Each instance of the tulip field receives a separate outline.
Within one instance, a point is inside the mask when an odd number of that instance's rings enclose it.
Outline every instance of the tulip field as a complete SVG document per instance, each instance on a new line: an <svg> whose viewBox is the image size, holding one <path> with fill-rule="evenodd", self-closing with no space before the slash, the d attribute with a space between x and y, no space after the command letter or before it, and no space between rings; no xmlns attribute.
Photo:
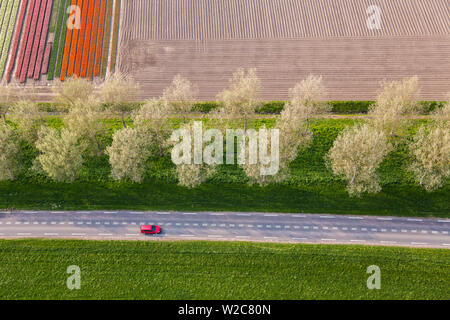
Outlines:
<svg viewBox="0 0 450 320"><path fill-rule="evenodd" d="M57 79L63 81L68 77L74 76L92 79L96 78L104 78L109 67L114 69L117 47L121 1L117 0L0 0L0 79L9 82L14 78L21 84L31 80L38 81L47 81Z"/></svg>

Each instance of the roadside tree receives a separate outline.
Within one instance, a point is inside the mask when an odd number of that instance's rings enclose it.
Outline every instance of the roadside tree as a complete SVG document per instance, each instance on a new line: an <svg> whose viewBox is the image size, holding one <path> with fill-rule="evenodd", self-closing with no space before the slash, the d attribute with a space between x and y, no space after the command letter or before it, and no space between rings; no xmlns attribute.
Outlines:
<svg viewBox="0 0 450 320"><path fill-rule="evenodd" d="M52 88L56 95L55 102L65 110L68 110L75 105L85 101L91 97L94 93L95 88L92 82L86 79L74 77L66 80L60 84Z"/></svg>
<svg viewBox="0 0 450 320"><path fill-rule="evenodd" d="M19 91L18 86L14 85L15 84L11 84L9 85L0 85L0 116L3 120L4 123L6 123L6 116L9 110L12 106L18 100L19 96Z"/></svg>
<svg viewBox="0 0 450 320"><path fill-rule="evenodd" d="M21 138L29 143L34 143L37 139L38 131L40 126L44 124L44 121L42 113L39 109L38 103L31 101L22 100L13 104L9 111L10 115L12 121L17 124L17 129L19 133Z"/></svg>
<svg viewBox="0 0 450 320"><path fill-rule="evenodd" d="M418 183L428 191L436 190L444 184L450 176L450 131L448 126L434 125L422 126L415 135L412 142L409 147L412 158L412 163L409 168Z"/></svg>
<svg viewBox="0 0 450 320"><path fill-rule="evenodd" d="M169 117L171 113L171 105L166 101L159 99L151 99L146 102L139 110L137 110L133 117L135 127L146 134L146 136L150 136L153 143L159 151L159 156L164 157L170 145L169 139L172 131L171 125L169 121Z"/></svg>
<svg viewBox="0 0 450 320"><path fill-rule="evenodd" d="M186 115L191 112L193 106L197 97L198 93L198 89L188 80L184 78L180 75L176 75L170 86L165 89L161 98L161 100L164 104L167 107L173 112L179 115L183 115L183 122L186 122Z"/></svg>
<svg viewBox="0 0 450 320"><path fill-rule="evenodd" d="M263 186L271 183L284 181L290 177L289 164L296 159L300 150L307 148L313 138L309 130L305 130L306 124L305 114L301 111L299 106L294 104L287 104L283 110L280 116L277 120L274 129L279 129L279 141L278 145L279 149L279 169L275 175L261 175L262 169L268 166L260 161L252 165L247 153L246 163L241 166L249 178L250 184L256 184ZM268 149L267 153L271 154L276 150L272 150L272 141L269 139L267 145ZM265 127L260 128L265 130Z"/></svg>
<svg viewBox="0 0 450 320"><path fill-rule="evenodd" d="M256 73L256 69L249 69L247 74L244 69L238 69L233 75L231 79L229 88L221 92L217 97L219 103L221 107L217 112L217 114L222 115L227 118L234 119L243 119L244 123L244 131L246 131L248 127L248 119L250 115L254 114L256 108L260 103L258 100L261 89L261 82Z"/></svg>
<svg viewBox="0 0 450 320"><path fill-rule="evenodd" d="M55 129L42 126L38 133L38 139L36 143L36 146L40 153L36 159L34 165L34 169L43 172L55 181L64 182L71 182L77 179L83 163L82 148L79 142L79 135L65 128L60 131Z"/></svg>
<svg viewBox="0 0 450 320"><path fill-rule="evenodd" d="M0 124L0 180L15 180L23 168L20 160L21 156L21 150L19 140L14 130L5 124Z"/></svg>
<svg viewBox="0 0 450 320"><path fill-rule="evenodd" d="M114 73L108 77L100 87L100 93L102 100L107 106L107 110L115 115L120 116L124 128L127 128L125 120L126 116L132 109L131 103L136 101L140 92L139 85L135 81L128 77L118 73Z"/></svg>
<svg viewBox="0 0 450 320"><path fill-rule="evenodd" d="M77 100L71 106L68 113L63 117L66 127L74 134L80 137L84 149L93 152L98 156L103 155L103 152L100 140L101 136L104 131L102 120L103 116L102 107L100 101L92 95L83 100Z"/></svg>
<svg viewBox="0 0 450 320"><path fill-rule="evenodd" d="M310 118L314 115L327 113L327 112L331 111L331 107L325 100L327 94L326 89L321 76L308 75L308 77L300 82L293 88L289 90L290 100L287 104L292 107L292 112L298 117L306 120L306 124L305 132L309 130L309 124Z"/></svg>
<svg viewBox="0 0 450 320"><path fill-rule="evenodd" d="M151 142L149 137L142 131L136 128L123 128L113 133L113 141L111 146L107 147L106 152L108 154L111 167L111 175L114 180L122 180L127 178L138 183L142 182L147 168L146 163L151 154L150 153L150 146Z"/></svg>
<svg viewBox="0 0 450 320"><path fill-rule="evenodd" d="M206 146L206 142L201 135L201 137L195 137L196 133L195 127L198 123L192 121L182 125L178 130L174 131L170 139L173 144L177 143L172 150L172 162L176 165L176 169L179 185L191 188L199 186L216 172L217 164L203 160L196 164L195 157L199 156L195 152L201 152L201 156L203 159L203 151ZM213 151L211 154L211 160L216 155ZM201 145L196 147L196 141L200 141Z"/></svg>
<svg viewBox="0 0 450 320"><path fill-rule="evenodd" d="M406 78L400 81L393 81L389 83L383 83L383 88L381 93L379 94L375 103L369 110L369 114L372 118L377 128L385 130L391 136L395 136L397 131L406 124L407 120L406 117L416 114L422 111L423 107L418 101L420 92L419 85L419 80L417 76Z"/></svg>

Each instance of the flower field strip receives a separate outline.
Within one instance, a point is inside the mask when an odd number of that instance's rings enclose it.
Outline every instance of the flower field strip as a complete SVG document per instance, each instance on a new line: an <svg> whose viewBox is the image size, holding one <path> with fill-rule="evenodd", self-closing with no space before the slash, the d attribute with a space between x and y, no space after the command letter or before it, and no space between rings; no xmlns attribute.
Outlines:
<svg viewBox="0 0 450 320"><path fill-rule="evenodd" d="M49 64L48 67L48 73L47 80L54 80L55 68L57 68L57 62L59 54L59 49L62 45L61 44L61 39L65 36L61 36L62 31L66 25L63 21L65 15L66 3L69 0L60 0L60 5L58 9L58 17L57 19L55 33L51 51Z"/></svg>
<svg viewBox="0 0 450 320"><path fill-rule="evenodd" d="M43 0L38 0L35 5L33 11L30 29L25 51L24 59L22 67L20 74L20 82L23 83L26 81L26 78L31 56L36 30L40 10Z"/></svg>
<svg viewBox="0 0 450 320"><path fill-rule="evenodd" d="M19 8L20 2L21 1L14 1L14 4L11 11L10 16L8 27L6 31L5 39L4 41L3 48L0 54L1 58L0 59L0 79L2 78L5 68L8 57L8 54L10 49L12 37L16 22L17 13Z"/></svg>
<svg viewBox="0 0 450 320"><path fill-rule="evenodd" d="M115 68L116 62L117 53L118 45L118 38L119 30L120 18L121 0L115 0L114 13L114 20L112 44L110 62L110 71L113 72Z"/></svg>
<svg viewBox="0 0 450 320"><path fill-rule="evenodd" d="M101 1L100 0L96 0L95 3L93 19L92 31L90 43L89 57L88 64L87 74L87 78L92 78L93 73L94 63L96 52L96 46L98 34L98 25L99 21L100 5Z"/></svg>
<svg viewBox="0 0 450 320"><path fill-rule="evenodd" d="M25 51L27 42L29 37L31 25L31 21L33 16L34 8L39 0L29 0L31 1L28 7L26 20L25 23L25 27L23 35L21 41L21 46L19 56L19 58L15 74L15 78L19 78L21 73L22 68L25 55Z"/></svg>
<svg viewBox="0 0 450 320"><path fill-rule="evenodd" d="M112 1L114 0L107 0L106 19L105 27L104 32L102 60L101 71L101 76L103 79L106 75L108 58L109 53L110 37L111 26L112 12Z"/></svg>
<svg viewBox="0 0 450 320"><path fill-rule="evenodd" d="M45 16L47 10L48 0L42 0L41 3L41 7L39 11L39 15L33 44L31 56L29 65L28 70L28 78L32 78L34 75L34 71L36 64L37 57L41 38L43 37L45 42L45 40L47 35L42 33L43 29L44 22Z"/></svg>
<svg viewBox="0 0 450 320"><path fill-rule="evenodd" d="M92 25L94 9L94 4L95 6L94 0L90 1L89 2L88 15L85 34L83 52L81 66L80 76L84 78L86 77L88 65L89 52L90 48L90 41L92 29Z"/></svg>
<svg viewBox="0 0 450 320"><path fill-rule="evenodd" d="M94 70L94 76L99 76L100 74L101 61L102 57L101 55L102 53L103 36L105 27L106 2L106 0L101 0L100 14L99 21L99 26L97 38L96 52Z"/></svg>
<svg viewBox="0 0 450 320"><path fill-rule="evenodd" d="M48 70L49 62L52 49L52 44L51 42L47 42L43 59L42 66L41 74L47 74Z"/></svg>
<svg viewBox="0 0 450 320"><path fill-rule="evenodd" d="M67 77L71 77L74 73L74 69L75 61L77 53L77 47L80 30L76 28L75 28L72 33L72 40L69 58L67 73ZM77 4L78 8L82 8L82 0L77 0L76 6Z"/></svg>
<svg viewBox="0 0 450 320"><path fill-rule="evenodd" d="M17 26L16 31L14 35L14 39L12 44L12 48L10 54L10 58L6 74L6 81L9 82L10 80L11 73L15 65L16 57L22 32L23 24L26 12L28 1L29 0L22 0L19 14L17 22Z"/></svg>
<svg viewBox="0 0 450 320"><path fill-rule="evenodd" d="M73 29L71 28L67 28L67 23L68 19L65 19L64 24L66 24L66 31L67 29L66 35L62 61L60 76L60 81L64 81L65 77L66 77L69 59L70 50L73 31ZM71 2L71 6L77 5L76 4L76 0L72 0ZM69 13L73 15L73 12Z"/></svg>
<svg viewBox="0 0 450 320"><path fill-rule="evenodd" d="M37 58L35 66L34 75L34 79L37 80L39 79L41 72L42 62L44 54L46 47L47 35L50 23L51 14L52 10L53 0L47 0L46 12L45 14L43 26L41 34L40 43L39 45Z"/></svg>
<svg viewBox="0 0 450 320"><path fill-rule="evenodd" d="M88 13L89 4L90 0L84 0L82 6L81 27L79 34L79 39L77 49L77 53L75 63L74 71L74 75L79 76L81 67L83 49L84 41L86 30L86 25Z"/></svg>
<svg viewBox="0 0 450 320"><path fill-rule="evenodd" d="M10 0L3 0L4 4L2 5L1 12L0 21L1 19L0 26L0 58L2 55L2 51L5 40L6 31L7 31L10 19L12 8L14 1Z"/></svg>

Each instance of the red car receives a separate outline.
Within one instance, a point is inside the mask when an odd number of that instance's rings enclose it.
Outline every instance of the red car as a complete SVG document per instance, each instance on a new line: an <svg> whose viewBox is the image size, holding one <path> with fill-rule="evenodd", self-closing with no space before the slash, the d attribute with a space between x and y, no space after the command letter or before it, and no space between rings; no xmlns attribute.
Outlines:
<svg viewBox="0 0 450 320"><path fill-rule="evenodd" d="M161 232L161 228L159 226L153 225L143 225L140 227L141 233L146 234L159 234Z"/></svg>

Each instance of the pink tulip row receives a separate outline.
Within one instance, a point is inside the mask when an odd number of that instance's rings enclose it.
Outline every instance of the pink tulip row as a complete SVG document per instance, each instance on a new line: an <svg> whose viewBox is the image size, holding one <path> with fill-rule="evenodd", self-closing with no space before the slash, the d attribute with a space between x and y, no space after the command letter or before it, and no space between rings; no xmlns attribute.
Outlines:
<svg viewBox="0 0 450 320"><path fill-rule="evenodd" d="M17 25L17 29L13 40L9 63L6 74L6 79L8 83L10 81L11 73L14 67L20 39L23 23L25 16L28 0L22 0L22 1L18 18Z"/></svg>
<svg viewBox="0 0 450 320"><path fill-rule="evenodd" d="M22 83L26 81L27 73L32 53L33 48L33 44L36 37L35 36L39 15L42 2L45 2L42 0L37 0L33 10L31 25L25 50L25 56L20 75L20 82Z"/></svg>
<svg viewBox="0 0 450 320"><path fill-rule="evenodd" d="M37 81L41 73L41 69L44 56L44 52L46 48L47 35L50 23L53 0L31 0L28 9L25 25L25 29L22 37L20 54L18 64L16 71L16 77L19 78L21 83L25 82L27 78L33 78ZM18 34L21 35L19 31L16 35L17 44L18 42ZM23 22L23 16L19 23ZM28 0L24 1L25 5Z"/></svg>
<svg viewBox="0 0 450 320"><path fill-rule="evenodd" d="M50 57L52 49L52 45L54 45L50 42L48 42L45 49L45 52L43 60L41 73L43 74L47 74L48 73L48 69Z"/></svg>

